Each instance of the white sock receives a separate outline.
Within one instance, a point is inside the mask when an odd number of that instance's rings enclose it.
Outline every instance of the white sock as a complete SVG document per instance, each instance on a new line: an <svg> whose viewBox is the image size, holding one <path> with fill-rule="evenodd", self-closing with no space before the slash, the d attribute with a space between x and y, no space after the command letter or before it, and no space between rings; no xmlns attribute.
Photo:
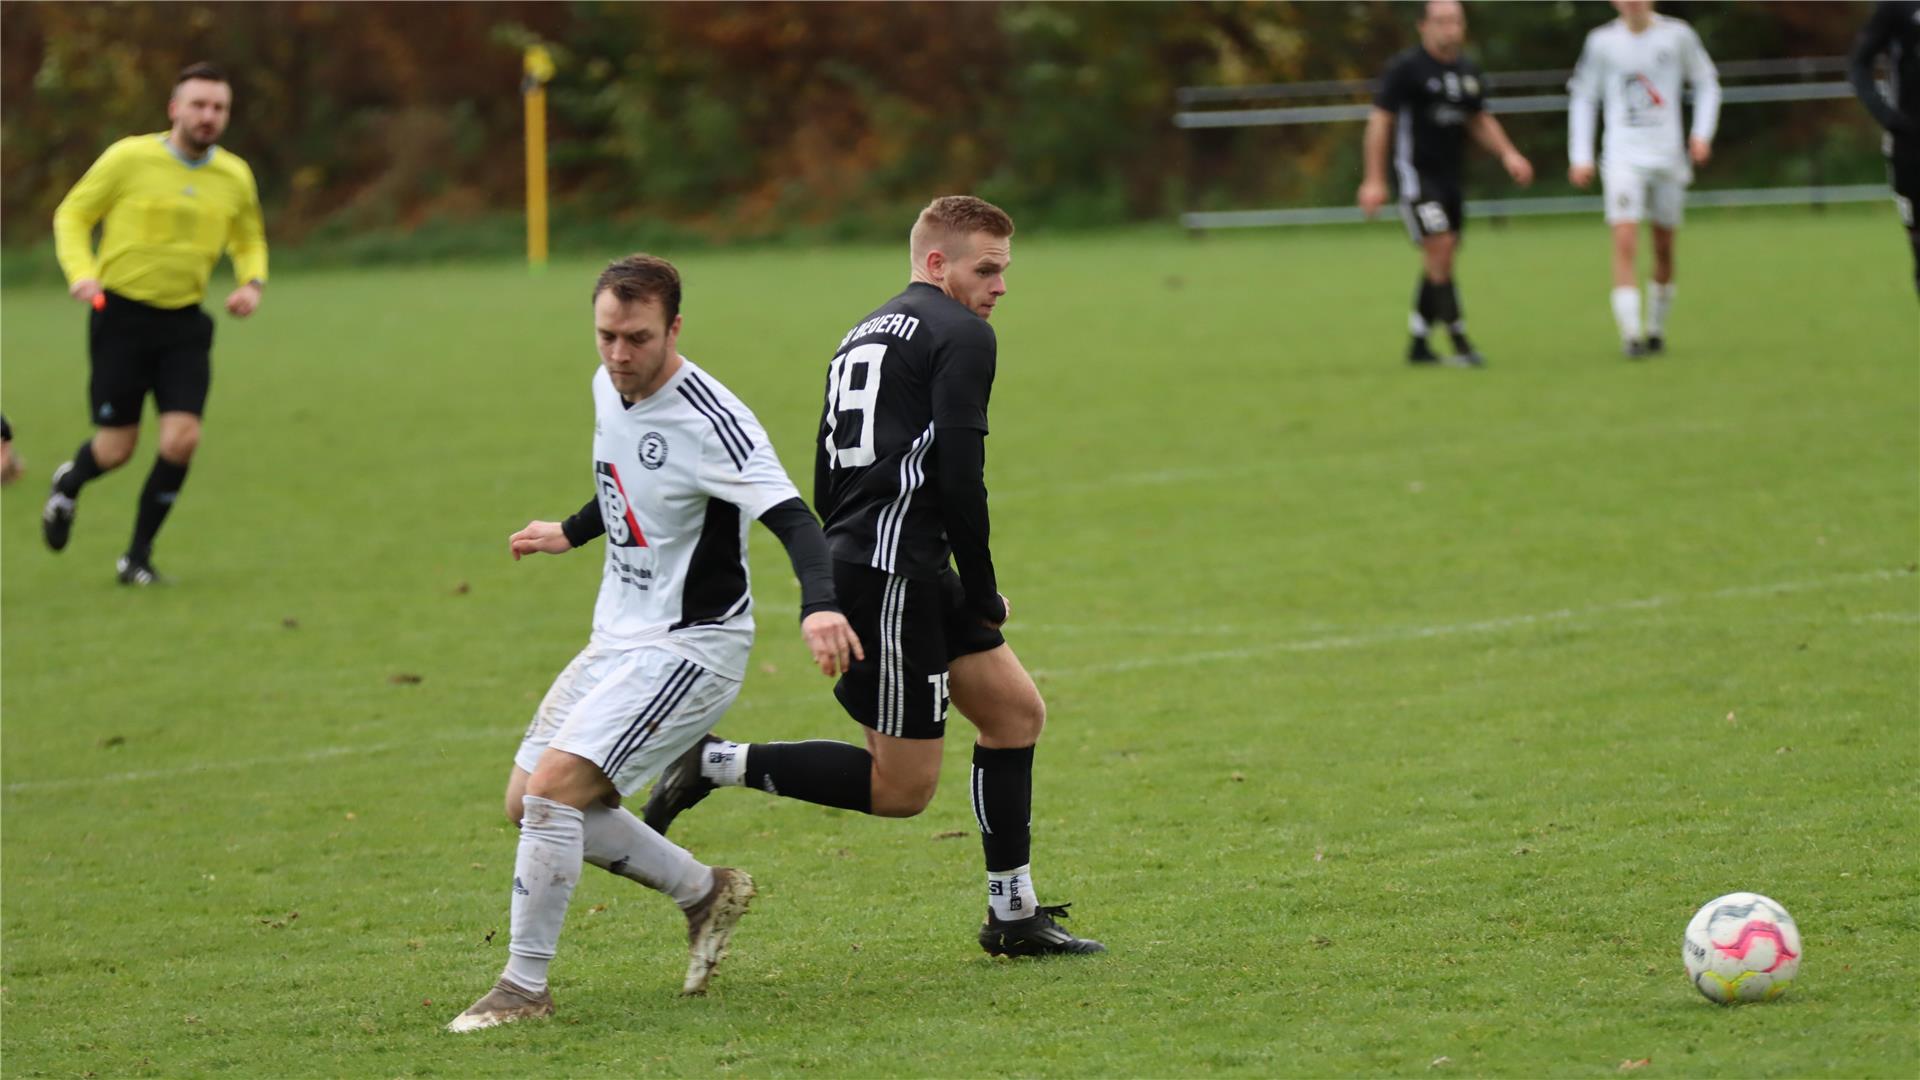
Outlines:
<svg viewBox="0 0 1920 1080"><path fill-rule="evenodd" d="M1611 291L1611 304L1622 342L1638 341L1641 336L1641 300L1639 290L1633 286L1620 286Z"/></svg>
<svg viewBox="0 0 1920 1080"><path fill-rule="evenodd" d="M989 872L987 876L989 905L994 915L1002 921L1012 921L1031 917L1038 912L1038 902L1033 892L1029 863L1008 872Z"/></svg>
<svg viewBox="0 0 1920 1080"><path fill-rule="evenodd" d="M749 745L727 741L722 741L706 747L701 766L701 774L707 779L720 786L743 786L744 776Z"/></svg>
<svg viewBox="0 0 1920 1080"><path fill-rule="evenodd" d="M503 976L534 993L545 989L547 972L582 865L584 815L573 807L529 794L524 799L511 905L509 962Z"/></svg>
<svg viewBox="0 0 1920 1080"><path fill-rule="evenodd" d="M1670 282L1665 284L1649 281L1647 289L1647 302L1646 331L1649 336L1659 336L1663 334L1664 326L1673 301L1675 286Z"/></svg>
<svg viewBox="0 0 1920 1080"><path fill-rule="evenodd" d="M1408 322L1410 334L1415 337L1424 338L1428 335L1430 328L1428 321L1416 311L1409 311Z"/></svg>
<svg viewBox="0 0 1920 1080"><path fill-rule="evenodd" d="M714 884L711 868L649 827L628 810L596 804L584 814L583 853L586 862L670 896L684 910L704 899Z"/></svg>

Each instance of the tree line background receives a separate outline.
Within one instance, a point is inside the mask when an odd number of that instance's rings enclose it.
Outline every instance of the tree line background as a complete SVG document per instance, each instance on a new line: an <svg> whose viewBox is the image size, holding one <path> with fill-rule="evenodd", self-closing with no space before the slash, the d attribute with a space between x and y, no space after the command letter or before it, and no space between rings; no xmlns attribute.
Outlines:
<svg viewBox="0 0 1920 1080"><path fill-rule="evenodd" d="M4 3L0 9L0 242L15 252L48 244L52 207L108 143L129 133L161 130L174 72L192 60L209 59L232 72L237 103L226 145L249 160L258 175L277 252L306 246L364 259L516 248L523 200L521 47L536 40L553 47L560 69L548 92L555 245L604 247L610 233L637 242L719 242L888 237L933 193L967 190L1010 206L1025 226L1078 227L1167 218L1181 209L1347 202L1359 178L1358 124L1182 133L1171 124L1177 87L1372 77L1392 53L1414 42L1418 4L1353 2L1022 3L301 3ZM1878 180L1875 129L1852 101L1727 108L1707 186ZM1717 60L1842 54L1868 13L1866 3L1674 3L1660 9L1693 22ZM1571 68L1587 30L1613 16L1607 3L1470 3L1469 50L1488 71ZM1549 114L1507 121L1550 192L1564 186L1565 117ZM1506 186L1492 162L1475 162L1474 185L1486 193Z"/></svg>

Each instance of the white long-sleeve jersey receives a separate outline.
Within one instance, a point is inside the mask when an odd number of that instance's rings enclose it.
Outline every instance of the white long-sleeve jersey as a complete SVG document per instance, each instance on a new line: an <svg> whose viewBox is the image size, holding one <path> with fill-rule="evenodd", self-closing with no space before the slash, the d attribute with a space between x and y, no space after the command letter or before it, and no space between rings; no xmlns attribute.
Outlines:
<svg viewBox="0 0 1920 1080"><path fill-rule="evenodd" d="M1685 21L1655 14L1649 27L1636 34L1619 18L1590 32L1568 87L1571 98L1569 155L1572 166L1593 165L1596 107L1604 105L1605 132L1602 156L1605 162L1648 167L1682 167L1688 162L1680 112L1683 82L1694 86L1692 137L1711 140L1716 129L1721 96L1717 72L1698 35Z"/></svg>

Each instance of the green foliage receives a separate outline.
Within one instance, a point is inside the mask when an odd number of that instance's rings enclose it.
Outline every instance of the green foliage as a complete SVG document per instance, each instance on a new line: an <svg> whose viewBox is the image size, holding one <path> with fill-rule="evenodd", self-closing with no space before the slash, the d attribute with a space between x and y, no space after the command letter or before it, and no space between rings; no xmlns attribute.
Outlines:
<svg viewBox="0 0 1920 1080"><path fill-rule="evenodd" d="M552 44L561 66L549 89L555 226L559 235L683 230L717 242L796 236L893 238L906 211L940 191L973 190L1010 205L1026 228L1086 226L1158 218L1184 208L1347 201L1358 176L1355 125L1184 134L1169 122L1179 86L1369 77L1414 38L1412 3L1073 3L881 4L767 3L248 4L38 3L0 7L0 230L16 251L44 239L53 205L106 144L129 131L161 129L171 76L185 60L204 56L229 66L238 82L231 146L257 166L277 243L377 232L386 248L433 221L476 221L517 210L523 196L518 51L533 41ZM1728 110L1712 184L1871 181L1880 177L1871 122L1850 101ZM1695 22L1720 58L1826 55L1843 51L1864 4L1687 2L1665 8ZM1570 67L1586 30L1611 16L1604 3L1474 4L1470 46L1490 71ZM1515 118L1518 140L1541 167L1545 193L1563 187L1564 117ZM1477 188L1505 191L1498 169L1479 161Z"/></svg>
<svg viewBox="0 0 1920 1080"><path fill-rule="evenodd" d="M993 964L971 940L984 903L965 781L966 736L956 730L935 804L913 821L877 821L741 792L718 792L675 829L696 854L752 869L764 888L707 1000L676 999L685 936L670 903L589 870L555 964L556 1021L455 1039L438 1028L486 987L503 961L513 832L499 814L508 757L542 689L585 639L600 553L509 562L503 540L529 518L565 514L587 494L588 259L531 278L510 263L281 276L253 321L221 320L208 435L158 553L177 586L133 593L111 583L146 459L87 488L72 547L55 557L38 544L36 481L2 495L0 1050L8 1076L1193 1076L1619 1076L1621 1062L1653 1059L1641 1076L1910 1077L1920 1070L1916 709L1920 709L1920 489L1913 297L1898 224L1878 206L1826 214L1697 212L1683 235L1669 359L1633 365L1615 355L1598 220L1475 224L1461 289L1490 369L1411 371L1397 358L1415 260L1394 225L1185 239L1168 230L1017 240L1011 293L994 318L1002 348L989 467L999 571L1017 611L1009 633L1050 699L1035 813L1037 886L1114 951L1089 963ZM688 254L685 349L753 404L791 470L804 474L831 342L902 279L900 245L879 248ZM84 436L83 311L54 288L5 293L6 408L37 482ZM1807 937L1800 983L1781 1004L1730 1010L1707 1005L1680 974L1679 934L1698 903L1740 887L1786 902ZM753 530L761 641L728 733L747 738L855 737L794 633L797 590L775 542Z"/></svg>

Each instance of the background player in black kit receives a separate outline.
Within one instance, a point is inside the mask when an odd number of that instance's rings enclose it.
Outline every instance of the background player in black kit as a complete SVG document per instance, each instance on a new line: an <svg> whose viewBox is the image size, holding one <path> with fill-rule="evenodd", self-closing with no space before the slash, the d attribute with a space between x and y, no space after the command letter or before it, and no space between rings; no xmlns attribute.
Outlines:
<svg viewBox="0 0 1920 1080"><path fill-rule="evenodd" d="M979 943L995 956L1101 952L1100 943L1075 937L1056 923L1066 906L1040 906L1034 894L1029 860L1033 755L1046 710L1036 686L999 631L1010 611L994 577L983 470L988 401L996 365L996 339L987 319L1005 290L1013 222L1002 210L974 197L937 198L920 215L911 233L912 284L845 334L830 365L818 446L815 498L835 561L835 586L846 615L867 649L836 685L836 698L867 731L865 747L827 740L746 745L710 738L666 769L648 802L643 819L658 831L717 786L753 786L778 795L881 816L908 817L926 808L936 790L948 698L978 728L969 790L985 848L989 909Z"/></svg>
<svg viewBox="0 0 1920 1080"><path fill-rule="evenodd" d="M1513 146L1499 122L1484 109L1484 73L1462 53L1466 25L1463 7L1453 0L1434 0L1425 5L1418 27L1422 43L1395 56L1384 71L1364 136L1365 178L1358 192L1358 203L1369 218L1387 201L1386 166L1390 140L1402 213L1412 236L1423 250L1423 266L1409 323L1412 338L1407 359L1414 363L1435 363L1440 359L1428 344L1428 333L1437 323L1448 328L1455 351L1449 361L1469 367L1485 363L1468 339L1451 269L1464 219L1461 173L1465 135L1496 155L1516 184L1531 184L1532 166Z"/></svg>
<svg viewBox="0 0 1920 1080"><path fill-rule="evenodd" d="M1894 197L1913 250L1916 290L1920 290L1920 191L1920 3L1915 0L1882 0L1861 32L1849 56L1848 74L1858 96L1886 132L1884 146L1889 162ZM1885 94L1876 86L1873 69L1876 57L1885 54L1890 67Z"/></svg>

